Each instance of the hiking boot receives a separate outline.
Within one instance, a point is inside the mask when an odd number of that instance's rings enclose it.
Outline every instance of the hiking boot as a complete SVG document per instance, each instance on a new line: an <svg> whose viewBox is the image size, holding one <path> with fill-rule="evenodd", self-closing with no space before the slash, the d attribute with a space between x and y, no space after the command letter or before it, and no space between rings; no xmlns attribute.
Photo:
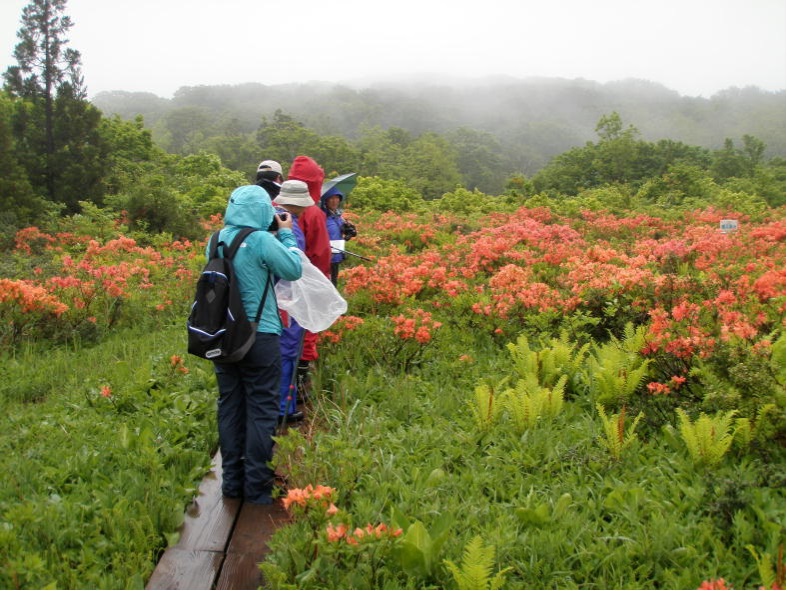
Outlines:
<svg viewBox="0 0 787 591"><path fill-rule="evenodd" d="M279 423L293 423L302 421L305 417L305 414L301 411L296 411L286 415L279 416Z"/></svg>

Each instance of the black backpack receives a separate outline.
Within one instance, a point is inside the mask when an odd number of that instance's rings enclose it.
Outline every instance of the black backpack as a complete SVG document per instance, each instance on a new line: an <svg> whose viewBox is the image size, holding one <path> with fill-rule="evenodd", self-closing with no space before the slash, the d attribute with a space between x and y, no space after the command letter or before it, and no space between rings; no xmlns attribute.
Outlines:
<svg viewBox="0 0 787 591"><path fill-rule="evenodd" d="M252 228L242 228L228 247L223 241L219 243L219 232L214 233L210 240L209 259L197 282L195 297L187 322L188 336L188 353L219 363L231 363L239 361L244 357L255 341L257 328L271 281L270 274L254 321L249 321L245 312L236 280L232 259L245 238L256 230ZM223 258L219 253L219 247L223 247Z"/></svg>

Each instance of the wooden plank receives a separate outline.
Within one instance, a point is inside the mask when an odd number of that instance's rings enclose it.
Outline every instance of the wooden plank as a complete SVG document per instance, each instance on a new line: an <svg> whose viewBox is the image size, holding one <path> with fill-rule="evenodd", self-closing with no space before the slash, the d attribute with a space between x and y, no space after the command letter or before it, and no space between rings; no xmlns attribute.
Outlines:
<svg viewBox="0 0 787 591"><path fill-rule="evenodd" d="M228 542L241 507L241 499L224 499L220 493L214 497L198 497L188 509L181 531L181 538L175 546L182 549L211 551L223 553L227 547Z"/></svg>
<svg viewBox="0 0 787 591"><path fill-rule="evenodd" d="M261 560L252 555L246 554L228 554L225 559L215 585L214 589L219 590L250 589L259 589L262 584L262 577L258 565Z"/></svg>
<svg viewBox="0 0 787 591"><path fill-rule="evenodd" d="M275 530L290 519L280 500L276 499L271 505L257 505L249 503L244 503L227 551L228 554L253 554L262 556L267 548L267 543Z"/></svg>
<svg viewBox="0 0 787 591"><path fill-rule="evenodd" d="M258 589L262 583L261 572L257 566L264 558L268 550L268 542L275 531L290 519L280 500L270 505L255 505L247 503L243 506L230 542L225 560L215 587L217 589Z"/></svg>
<svg viewBox="0 0 787 591"><path fill-rule="evenodd" d="M221 490L221 454L217 452L213 459L211 470L203 480L199 488L198 495L187 509L185 519L181 529L179 541L175 547L191 550L204 550L218 552L224 552L241 507L241 499L224 499Z"/></svg>
<svg viewBox="0 0 787 591"><path fill-rule="evenodd" d="M212 589L224 560L224 553L226 549L242 504L241 499L225 499L221 492L221 458L218 452L213 459L211 469L200 485L197 496L187 509L180 531L179 543L165 550L145 589Z"/></svg>
<svg viewBox="0 0 787 591"><path fill-rule="evenodd" d="M168 549L162 557L147 584L146 589L154 590L165 589L212 589L224 559L223 553L204 551L185 550L174 547Z"/></svg>
<svg viewBox="0 0 787 591"><path fill-rule="evenodd" d="M178 544L165 550L145 589L258 589L263 581L258 565L264 558L268 550L268 542L276 529L288 521L289 517L280 500L270 505L258 505L243 503L238 499L225 499L221 493L221 456L217 453L213 460L210 473L203 479L196 498L187 509Z"/></svg>

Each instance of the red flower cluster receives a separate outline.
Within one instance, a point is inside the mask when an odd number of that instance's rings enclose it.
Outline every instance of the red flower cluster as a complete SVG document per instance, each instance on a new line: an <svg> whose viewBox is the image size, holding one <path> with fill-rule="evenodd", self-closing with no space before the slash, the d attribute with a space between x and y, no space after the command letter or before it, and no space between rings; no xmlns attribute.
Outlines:
<svg viewBox="0 0 787 591"><path fill-rule="evenodd" d="M188 374L189 370L184 364L183 358L178 355L172 355L170 358L170 366L172 370L178 373L184 374Z"/></svg>
<svg viewBox="0 0 787 591"><path fill-rule="evenodd" d="M724 579L722 578L712 580L706 580L697 588L700 590L725 590L732 589L732 587L728 587Z"/></svg>
<svg viewBox="0 0 787 591"><path fill-rule="evenodd" d="M68 306L51 294L44 288L30 281L4 279L0 278L0 304L5 304L19 309L23 314L38 313L50 313L58 317L68 310Z"/></svg>
<svg viewBox="0 0 787 591"><path fill-rule="evenodd" d="M333 488L321 485L313 486L310 484L302 489L290 489L283 501L284 508L289 510L292 505L306 509L315 508L323 510L329 515L335 514L337 510L333 502L334 496L337 491Z"/></svg>
<svg viewBox="0 0 787 591"><path fill-rule="evenodd" d="M405 340L412 339L423 345L428 343L432 337L432 331L442 326L442 323L432 320L431 314L421 309L416 309L411 311L413 317L408 317L404 315L399 315L392 318L395 325L394 331L395 335Z"/></svg>
<svg viewBox="0 0 787 591"><path fill-rule="evenodd" d="M59 259L61 269L58 275L51 273L47 267L34 269L35 281L2 280L9 283L3 291L4 300L15 299L20 314L52 313L64 323L76 325L86 321L98 324L114 322L117 309L115 301L119 299L142 301L147 309L161 311L172 305L172 301L182 301L193 289L193 273L191 260L195 255L194 245L187 241L173 241L171 245L161 244L156 247L141 247L131 238L120 236L102 243L91 238L66 232L52 236L33 227L19 230L15 237L17 250L25 255L46 251L54 254L50 257L55 264ZM30 324L17 318L16 325Z"/></svg>
<svg viewBox="0 0 787 591"><path fill-rule="evenodd" d="M364 528L356 528L350 532L351 527L342 523L337 525L329 524L326 528L326 536L328 541L332 543L336 543L343 540L348 544L354 546L367 541L378 540L385 538L395 538L400 536L404 533L401 528L393 529L389 528L385 523L381 523L376 526L369 524Z"/></svg>
<svg viewBox="0 0 787 591"><path fill-rule="evenodd" d="M354 330L365 323L362 318L355 316L348 315L341 317L332 325L330 329L319 333L319 339L332 343L339 343L342 339L345 333Z"/></svg>

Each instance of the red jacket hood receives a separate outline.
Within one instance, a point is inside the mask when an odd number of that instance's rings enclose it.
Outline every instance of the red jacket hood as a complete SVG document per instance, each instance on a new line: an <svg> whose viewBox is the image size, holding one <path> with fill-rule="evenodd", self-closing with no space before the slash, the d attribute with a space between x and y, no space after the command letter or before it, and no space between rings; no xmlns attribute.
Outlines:
<svg viewBox="0 0 787 591"><path fill-rule="evenodd" d="M293 161L288 174L288 180L299 180L305 182L308 187L310 195L316 204L320 202L324 175L324 171L313 159L307 156L297 156Z"/></svg>

